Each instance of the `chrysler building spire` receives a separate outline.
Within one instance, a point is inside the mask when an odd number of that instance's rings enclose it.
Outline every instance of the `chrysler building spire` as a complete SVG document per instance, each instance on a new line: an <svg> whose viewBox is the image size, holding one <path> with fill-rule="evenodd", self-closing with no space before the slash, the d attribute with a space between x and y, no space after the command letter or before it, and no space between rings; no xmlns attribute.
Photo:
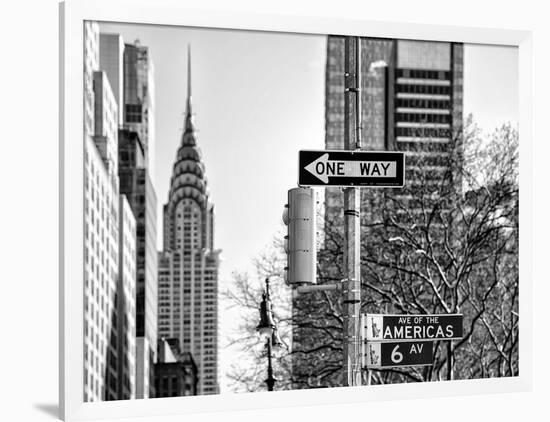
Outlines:
<svg viewBox="0 0 550 422"><path fill-rule="evenodd" d="M187 61L188 59L187 68L187 98L185 119L185 123L184 132L193 132L195 131L193 114L192 109L192 102L191 79L191 48L188 44Z"/></svg>

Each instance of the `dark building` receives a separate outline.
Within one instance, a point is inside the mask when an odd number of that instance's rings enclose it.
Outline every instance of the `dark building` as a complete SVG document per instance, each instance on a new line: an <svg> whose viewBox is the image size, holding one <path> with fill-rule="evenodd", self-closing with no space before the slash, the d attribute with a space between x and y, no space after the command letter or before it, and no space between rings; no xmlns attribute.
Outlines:
<svg viewBox="0 0 550 422"><path fill-rule="evenodd" d="M152 391L153 383L153 369L156 358L157 326L157 268L156 231L156 214L157 200L146 163L145 149L137 132L122 128L119 132L119 143L118 148L120 193L126 195L136 221L136 369L136 398L142 398L153 397Z"/></svg>
<svg viewBox="0 0 550 422"><path fill-rule="evenodd" d="M362 38L362 59L363 149L375 151L393 150L406 152L406 182L408 186L429 183L438 183L436 176L430 181L418 177L420 161L424 175L427 165L430 172L439 173L449 171L447 158L455 145L453 141L462 128L463 94L463 45L458 43ZM327 43L326 81L325 92L325 149L344 149L344 37L329 36ZM326 198L326 211L340 213L343 199L339 189L328 188ZM374 200L377 189L362 189L362 201ZM365 207L364 217L372 221L371 212L376 212L377 207Z"/></svg>
<svg viewBox="0 0 550 422"><path fill-rule="evenodd" d="M362 38L361 55L362 84L361 88L363 149L374 151L404 151L406 155L406 189L361 189L362 239L368 239L369 247L376 247L372 228L368 225L381 219L388 195L393 195L405 204L408 215L422 212L415 199L417 189L438 194L443 179L455 189L462 189L458 170L461 163L451 165L450 159L460 146L462 121L463 81L463 45L458 43ZM294 388L305 388L344 385L342 362L342 326L336 317L331 319L326 316L339 313L340 298L338 293L329 293L325 299L318 295L299 295L293 301L293 340L292 375ZM345 37L329 36L327 42L325 101L325 148L331 150L344 149L344 93ZM343 195L340 188L325 188L325 237L319 253L320 283L342 278L342 256L331 255L329 250L342 240L343 216ZM441 178L448 172L457 173L454 178ZM319 329L307 328L314 320Z"/></svg>
<svg viewBox="0 0 550 422"><path fill-rule="evenodd" d="M154 67L149 55L148 47L140 45L137 39L134 44L125 43L124 48L124 83L123 100L124 104L123 117L124 127L137 132L142 142L146 160L151 169L154 165L154 80Z"/></svg>
<svg viewBox="0 0 550 422"><path fill-rule="evenodd" d="M119 129L119 141L118 152L119 166L127 168L145 168L146 166L144 147L138 133L127 129Z"/></svg>
<svg viewBox="0 0 550 422"><path fill-rule="evenodd" d="M188 396L197 395L197 384L198 382L197 367L190 352L181 353L178 339L165 339L163 338L158 340L158 360L155 366L155 389L156 397L167 397Z"/></svg>

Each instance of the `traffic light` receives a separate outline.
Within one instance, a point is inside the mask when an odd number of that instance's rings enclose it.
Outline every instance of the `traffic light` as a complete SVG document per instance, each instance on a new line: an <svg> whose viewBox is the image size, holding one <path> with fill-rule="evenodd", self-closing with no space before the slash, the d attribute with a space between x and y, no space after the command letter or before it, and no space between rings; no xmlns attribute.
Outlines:
<svg viewBox="0 0 550 422"><path fill-rule="evenodd" d="M309 188L293 188L288 191L288 202L283 213L283 221L288 229L284 247L287 254L287 267L285 267L285 281L290 284L302 283L312 284L316 284L316 268L317 264L316 251L316 214L315 210L316 204L315 193L313 189Z"/></svg>

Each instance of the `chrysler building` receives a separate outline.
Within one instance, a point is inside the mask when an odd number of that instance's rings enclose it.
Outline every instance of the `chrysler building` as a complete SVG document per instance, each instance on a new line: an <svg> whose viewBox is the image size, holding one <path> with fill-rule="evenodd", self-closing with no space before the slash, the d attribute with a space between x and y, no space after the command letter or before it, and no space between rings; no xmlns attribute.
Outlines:
<svg viewBox="0 0 550 422"><path fill-rule="evenodd" d="M178 338L182 353L191 353L197 365L198 371L197 394L215 394L219 392L218 385L218 272L220 251L214 249L214 207L210 200L202 155L197 143L191 96L191 65L190 54L188 50L187 99L183 133L173 167L169 191L168 201L164 206L164 239L163 250L159 255L159 338Z"/></svg>

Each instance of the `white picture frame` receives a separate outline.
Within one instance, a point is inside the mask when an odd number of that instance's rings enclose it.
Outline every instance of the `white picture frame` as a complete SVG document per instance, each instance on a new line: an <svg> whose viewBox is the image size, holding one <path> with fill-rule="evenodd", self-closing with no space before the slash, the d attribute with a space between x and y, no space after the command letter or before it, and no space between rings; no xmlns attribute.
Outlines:
<svg viewBox="0 0 550 422"><path fill-rule="evenodd" d="M60 4L60 223L60 385L60 417L67 421L146 416L174 415L216 410L223 411L246 409L344 403L394 399L437 397L455 395L528 391L532 388L532 224L532 113L532 34L528 31L492 29L329 18L189 9L179 0L98 0L92 1L68 0ZM228 394L179 398L159 398L152 400L129 400L112 402L84 403L82 391L83 379L83 211L83 43L83 23L87 20L150 24L324 34L358 35L406 39L451 40L459 42L514 46L519 47L520 173L521 207L520 222L520 274L521 284L520 307L520 375L512 378L466 380L447 382L396 385L257 393Z"/></svg>

